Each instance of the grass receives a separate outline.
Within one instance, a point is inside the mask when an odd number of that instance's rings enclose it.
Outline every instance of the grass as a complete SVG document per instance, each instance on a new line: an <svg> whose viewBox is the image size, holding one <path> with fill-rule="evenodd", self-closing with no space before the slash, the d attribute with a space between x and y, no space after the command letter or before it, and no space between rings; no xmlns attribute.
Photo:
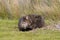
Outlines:
<svg viewBox="0 0 60 40"><path fill-rule="evenodd" d="M46 30L41 29L33 30L35 31L23 32L18 30L18 26L17 25L18 21L16 20L1 20L0 18L0 40L60 40L60 32L58 31L54 31L46 29Z"/></svg>

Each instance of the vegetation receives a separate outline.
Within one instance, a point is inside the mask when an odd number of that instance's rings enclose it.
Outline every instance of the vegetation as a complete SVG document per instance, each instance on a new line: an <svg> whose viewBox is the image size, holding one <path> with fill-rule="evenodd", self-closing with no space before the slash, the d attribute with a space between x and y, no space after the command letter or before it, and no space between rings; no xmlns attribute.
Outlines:
<svg viewBox="0 0 60 40"><path fill-rule="evenodd" d="M56 31L55 29L55 31L46 29L45 30L41 29L37 29L32 31L23 32L18 30L17 25L18 21L16 20L0 20L0 40L60 40L60 31Z"/></svg>
<svg viewBox="0 0 60 40"><path fill-rule="evenodd" d="M46 20L47 19L57 20L55 19L60 20L60 1L58 0L24 0L26 1L20 0L1 0L0 3L0 9L1 7L0 12L0 18L4 18L2 19L6 18L11 19L15 19L20 17L24 15L31 14L39 14L44 16Z"/></svg>
<svg viewBox="0 0 60 40"><path fill-rule="evenodd" d="M60 0L0 0L0 40L60 40L60 31L56 30L44 29L38 29L31 31L26 32L22 32L18 30L18 19L22 16L30 14L37 14L42 15L45 19L46 26L47 24L49 26L51 23L53 25L54 24L59 21L60 21ZM51 27L53 27L52 25ZM11 20L12 19L14 20ZM59 25L59 27L60 27L60 26Z"/></svg>

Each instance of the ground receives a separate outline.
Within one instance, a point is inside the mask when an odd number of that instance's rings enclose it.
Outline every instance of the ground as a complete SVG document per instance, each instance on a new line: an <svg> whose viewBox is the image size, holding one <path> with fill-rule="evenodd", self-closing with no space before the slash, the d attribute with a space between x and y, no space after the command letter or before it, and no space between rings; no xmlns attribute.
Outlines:
<svg viewBox="0 0 60 40"><path fill-rule="evenodd" d="M60 31L57 30L51 30L51 29L43 29L41 28L41 29L36 29L37 30L27 31L27 32L23 32L18 30L18 26L17 26L18 20L2 20L0 19L0 40L60 40ZM49 22L49 23L51 23ZM47 21L48 22L48 21ZM47 24L48 24L48 23Z"/></svg>

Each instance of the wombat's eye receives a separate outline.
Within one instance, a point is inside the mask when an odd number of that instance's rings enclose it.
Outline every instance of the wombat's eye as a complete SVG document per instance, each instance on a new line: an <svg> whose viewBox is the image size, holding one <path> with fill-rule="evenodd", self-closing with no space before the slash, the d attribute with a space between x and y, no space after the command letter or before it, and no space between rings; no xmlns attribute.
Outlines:
<svg viewBox="0 0 60 40"><path fill-rule="evenodd" d="M37 16L34 18L39 18L41 16Z"/></svg>

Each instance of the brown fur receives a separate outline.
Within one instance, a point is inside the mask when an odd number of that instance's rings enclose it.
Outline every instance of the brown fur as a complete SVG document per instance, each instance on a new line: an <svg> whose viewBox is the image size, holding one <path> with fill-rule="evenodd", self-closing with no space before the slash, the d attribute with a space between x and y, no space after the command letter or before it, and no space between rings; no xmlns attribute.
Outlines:
<svg viewBox="0 0 60 40"><path fill-rule="evenodd" d="M20 18L18 25L19 30L24 31L26 31L31 30L36 28L40 28L44 26L44 18L40 15L26 15L28 16L24 16ZM22 25L21 22L22 24L24 21L25 25L24 23L22 27ZM24 27L23 28L23 26L24 26Z"/></svg>

